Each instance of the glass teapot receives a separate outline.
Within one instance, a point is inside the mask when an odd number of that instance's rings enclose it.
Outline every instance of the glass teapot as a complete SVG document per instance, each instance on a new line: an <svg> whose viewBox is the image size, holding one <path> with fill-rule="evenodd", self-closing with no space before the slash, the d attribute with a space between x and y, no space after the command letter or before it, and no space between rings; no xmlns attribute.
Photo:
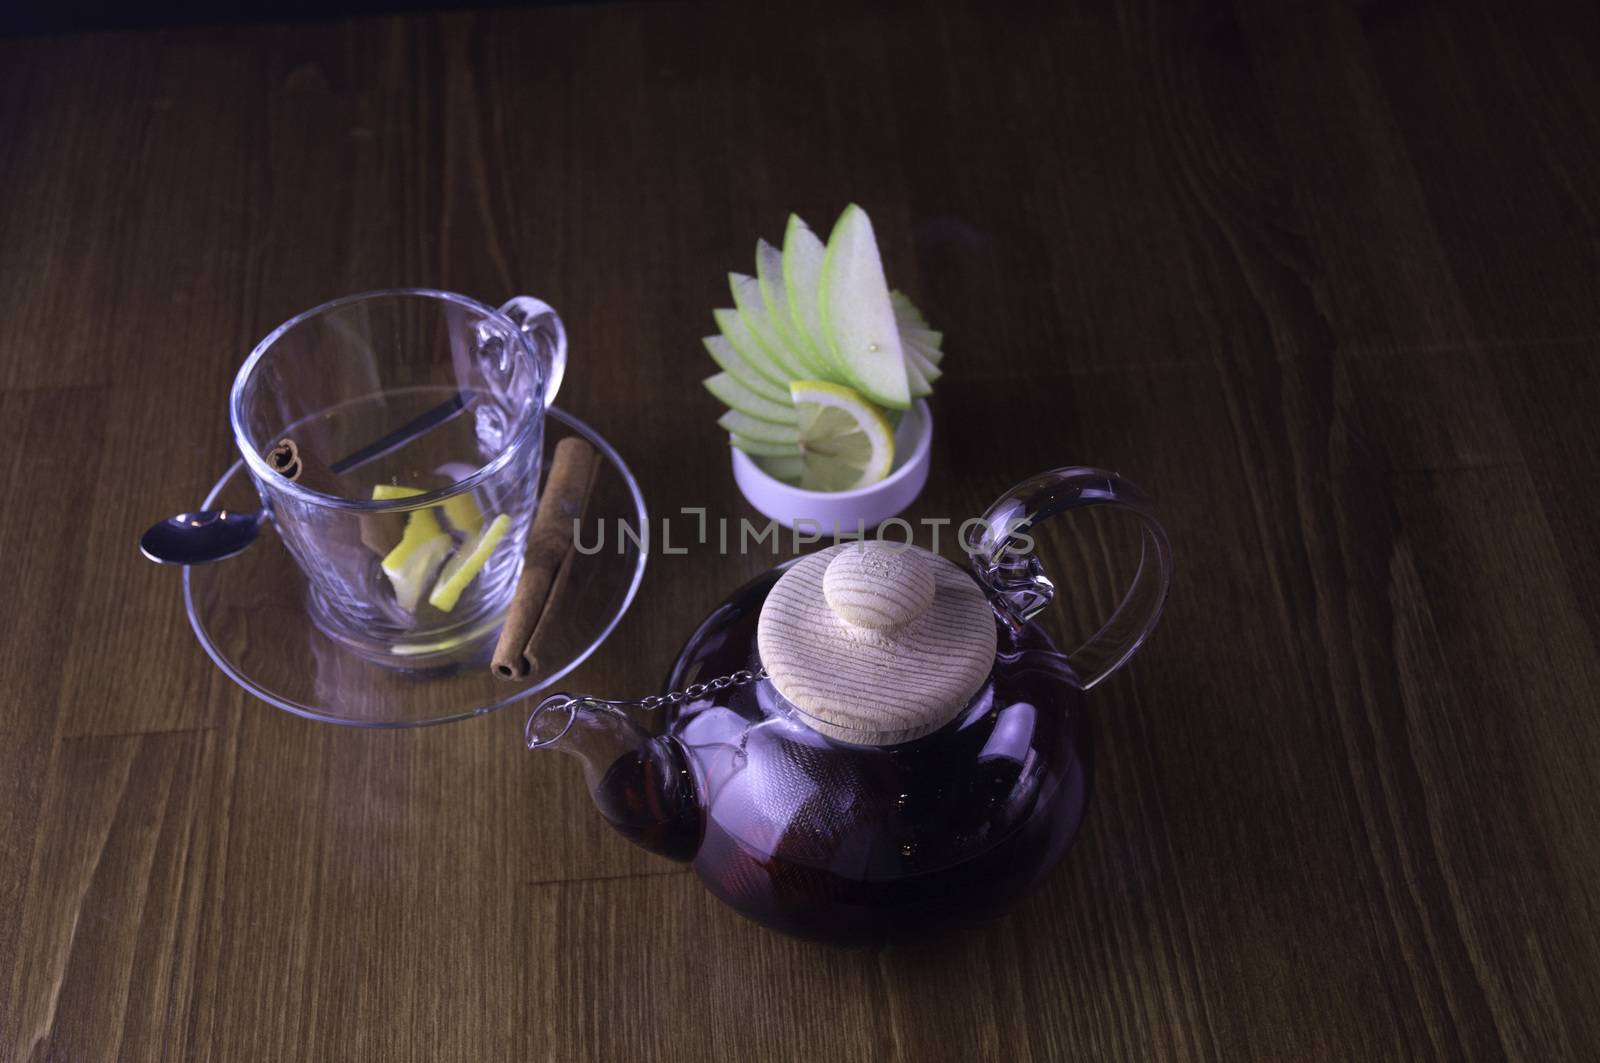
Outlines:
<svg viewBox="0 0 1600 1063"><path fill-rule="evenodd" d="M755 921L798 937L872 943L995 914L1060 860L1079 829L1092 781L1092 738L1081 695L1126 662L1150 634L1162 611L1173 571L1169 542L1147 499L1134 486L1103 470L1067 467L1035 476L1004 493L965 539L970 571L916 546L865 541L839 544L781 565L734 592L693 632L666 681L667 694L627 702L561 694L548 697L530 714L525 733L529 749L557 749L578 756L596 806L617 830L654 853L690 863L714 895ZM1032 548L1030 529L1050 516L1089 506L1117 507L1138 517L1142 539L1139 567L1118 608L1096 634L1072 652L1060 652L1032 620L1055 595Z"/></svg>

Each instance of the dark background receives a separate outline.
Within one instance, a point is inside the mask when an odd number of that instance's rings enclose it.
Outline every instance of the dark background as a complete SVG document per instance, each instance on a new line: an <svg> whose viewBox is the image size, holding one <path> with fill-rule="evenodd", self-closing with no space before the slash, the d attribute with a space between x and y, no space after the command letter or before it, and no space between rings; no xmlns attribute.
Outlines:
<svg viewBox="0 0 1600 1063"><path fill-rule="evenodd" d="M322 19L431 11L547 6L555 0L478 0L474 2L441 2L426 0L147 0L135 3L120 3L115 0L14 0L0 7L0 35L14 35L183 26L222 25L281 20ZM586 0L565 0L566 5L581 4Z"/></svg>

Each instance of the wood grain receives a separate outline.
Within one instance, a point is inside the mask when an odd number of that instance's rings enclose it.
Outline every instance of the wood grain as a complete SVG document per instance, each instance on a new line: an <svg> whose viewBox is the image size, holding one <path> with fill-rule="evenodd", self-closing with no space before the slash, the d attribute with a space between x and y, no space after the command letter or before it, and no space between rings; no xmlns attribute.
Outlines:
<svg viewBox="0 0 1600 1063"><path fill-rule="evenodd" d="M1600 1041L1600 565L1600 170L1600 16L1590 4L1122 0L1057 6L866 5L809 12L635 4L0 40L0 545L7 581L0 663L0 1059L662 1059L1588 1059ZM887 952L837 952L770 935L716 904L686 871L626 845L591 810L576 764L523 751L517 711L439 729L370 734L312 725L249 699L218 674L187 631L174 574L143 563L133 545L149 520L194 505L232 460L224 399L233 371L255 340L289 315L334 295L395 284L452 288L492 301L527 291L559 308L573 341L561 403L617 443L684 555L656 549L637 606L569 686L615 697L654 691L684 637L726 592L792 551L721 557L679 507L753 518L730 480L699 340L760 235L776 239L791 209L821 227L852 199L871 212L889 272L947 336L930 484L907 517L967 517L1040 468L1081 463L1117 469L1160 500L1179 574L1163 627L1131 666L1096 689L1098 793L1075 851L1043 886L1000 922ZM1126 527L1095 517L1043 538L1042 558L1064 592L1049 624L1064 639L1092 631L1129 573Z"/></svg>
<svg viewBox="0 0 1600 1063"><path fill-rule="evenodd" d="M874 542L841 543L805 557L787 570L762 603L756 641L758 655L776 690L793 704L813 731L863 745L892 745L928 735L948 723L969 704L994 667L997 637L993 611L979 586L957 565L899 541L893 545Z"/></svg>

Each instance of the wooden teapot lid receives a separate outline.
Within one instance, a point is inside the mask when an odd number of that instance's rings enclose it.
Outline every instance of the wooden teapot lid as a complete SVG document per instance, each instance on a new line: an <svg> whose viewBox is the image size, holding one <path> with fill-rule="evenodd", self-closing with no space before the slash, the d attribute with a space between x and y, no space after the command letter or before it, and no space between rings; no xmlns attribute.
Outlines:
<svg viewBox="0 0 1600 1063"><path fill-rule="evenodd" d="M777 690L797 708L812 728L831 737L860 744L887 745L918 738L942 727L964 707L989 676L997 647L993 610L975 581L955 564L915 546L862 541L828 548L797 561L771 590L760 614L757 637L760 658Z"/></svg>

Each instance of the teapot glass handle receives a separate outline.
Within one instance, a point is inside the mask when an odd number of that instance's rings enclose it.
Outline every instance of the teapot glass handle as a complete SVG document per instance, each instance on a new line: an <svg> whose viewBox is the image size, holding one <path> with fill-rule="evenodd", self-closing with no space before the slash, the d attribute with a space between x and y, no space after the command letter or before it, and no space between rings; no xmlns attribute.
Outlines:
<svg viewBox="0 0 1600 1063"><path fill-rule="evenodd" d="M1099 630L1079 647L1063 655L1086 691L1113 673L1137 651L1156 625L1165 604L1174 568L1169 540L1148 498L1135 486L1107 471L1073 466L1036 475L1011 488L983 515L981 533L966 540L966 549L1000 619L1016 634L1053 599L1055 591L1032 547L1029 530L1042 521L1068 511L1093 506L1109 506L1133 513L1141 523L1142 549L1138 568L1119 605Z"/></svg>

